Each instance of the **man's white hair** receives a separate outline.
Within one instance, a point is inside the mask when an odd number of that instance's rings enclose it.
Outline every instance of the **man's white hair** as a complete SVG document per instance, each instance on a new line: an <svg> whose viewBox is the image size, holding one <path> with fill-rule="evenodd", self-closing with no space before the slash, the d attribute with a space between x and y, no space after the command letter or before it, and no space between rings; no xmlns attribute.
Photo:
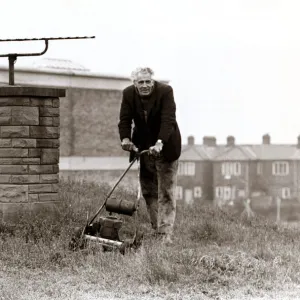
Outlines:
<svg viewBox="0 0 300 300"><path fill-rule="evenodd" d="M131 77L132 81L138 80L137 79L138 75L142 73L143 74L150 74L152 77L154 74L154 73L152 69L148 67L140 67L136 68L133 72L132 70Z"/></svg>

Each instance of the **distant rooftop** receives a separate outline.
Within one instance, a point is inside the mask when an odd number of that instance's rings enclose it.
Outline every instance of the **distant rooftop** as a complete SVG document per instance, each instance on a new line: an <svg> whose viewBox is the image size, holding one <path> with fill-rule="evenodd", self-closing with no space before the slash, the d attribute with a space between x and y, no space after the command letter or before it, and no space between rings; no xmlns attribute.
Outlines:
<svg viewBox="0 0 300 300"><path fill-rule="evenodd" d="M186 161L212 160L217 161L238 161L245 160L243 161L256 160L300 160L300 136L295 139L296 143L292 144L272 144L270 135L263 135L261 144L239 144L235 142L235 138L232 136L227 136L227 144L218 144L215 137L208 137L210 136L203 137L203 144L196 144L193 136L189 136L188 139L187 144L182 145L182 149L181 160Z"/></svg>
<svg viewBox="0 0 300 300"><path fill-rule="evenodd" d="M40 74L63 75L69 76L70 75L77 77L96 78L102 78L109 79L127 81L129 85L131 82L130 73L128 76L112 73L101 73L96 71L92 71L88 68L80 64L69 59L51 58L40 58L28 64L28 60L24 60L18 59L14 67L16 75L16 77L18 73L33 73ZM4 60L0 60L0 71L8 72L8 62ZM157 81L163 82L168 84L169 80L161 78L156 78ZM0 80L1 82L1 75Z"/></svg>
<svg viewBox="0 0 300 300"><path fill-rule="evenodd" d="M64 70L68 70L79 71L90 72L90 69L87 68L78 63L76 63L68 59L63 59L47 58L43 58L40 60L36 61L33 63L33 67L39 69L47 69Z"/></svg>

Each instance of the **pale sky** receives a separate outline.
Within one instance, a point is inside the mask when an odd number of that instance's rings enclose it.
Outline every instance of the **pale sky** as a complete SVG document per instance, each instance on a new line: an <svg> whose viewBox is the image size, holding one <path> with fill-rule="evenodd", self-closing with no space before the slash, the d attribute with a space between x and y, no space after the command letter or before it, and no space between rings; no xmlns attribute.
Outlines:
<svg viewBox="0 0 300 300"><path fill-rule="evenodd" d="M157 78L169 79L174 90L178 120L184 143L188 135L194 135L197 143L201 143L204 135L215 135L218 142L225 143L227 135L235 135L237 143L260 143L262 134L269 133L273 143L295 143L300 132L300 17L300 0L154 0L150 1L132 0L60 0L42 1L30 0L22 1L1 0L0 39L8 38L95 35L97 39L91 40L65 41L50 41L49 51L42 57L55 58L67 58L79 63L98 73L130 76L131 71L138 66L148 66L153 68ZM43 42L31 43L0 44L0 52L40 51L43 47ZM20 58L15 65L31 64L37 58ZM7 64L6 58L1 58L0 63Z"/></svg>

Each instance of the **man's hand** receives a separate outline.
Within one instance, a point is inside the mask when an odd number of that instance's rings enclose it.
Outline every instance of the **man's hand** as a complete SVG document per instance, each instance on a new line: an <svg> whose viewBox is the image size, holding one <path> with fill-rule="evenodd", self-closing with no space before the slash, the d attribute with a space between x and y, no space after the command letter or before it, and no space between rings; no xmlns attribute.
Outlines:
<svg viewBox="0 0 300 300"><path fill-rule="evenodd" d="M155 145L149 148L149 154L155 156L155 157L159 157L163 147L163 144L161 140L158 140Z"/></svg>
<svg viewBox="0 0 300 300"><path fill-rule="evenodd" d="M135 146L128 138L124 138L121 143L121 146L123 150L128 151L137 151L137 148Z"/></svg>

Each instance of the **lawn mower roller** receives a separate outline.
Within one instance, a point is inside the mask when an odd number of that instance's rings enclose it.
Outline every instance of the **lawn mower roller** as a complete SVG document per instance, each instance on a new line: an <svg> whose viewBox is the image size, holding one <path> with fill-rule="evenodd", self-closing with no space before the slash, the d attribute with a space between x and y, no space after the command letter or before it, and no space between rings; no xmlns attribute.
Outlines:
<svg viewBox="0 0 300 300"><path fill-rule="evenodd" d="M131 201L116 199L111 197L115 189L132 166L140 156L148 152L150 150L145 150L138 153L136 149L134 158L115 184L106 197L104 202L92 218L87 223L83 229L79 228L76 228L75 233L72 237L71 241L69 244L69 248L74 251L86 248L87 242L90 241L95 242L102 245L104 251L110 251L117 248L124 255L125 251L131 248L137 248L140 246L142 235L137 228L137 215L140 197L139 196L135 202ZM133 238L129 239L121 240L119 234L123 221L121 218L112 215L113 213L121 215L134 216L135 220L135 228ZM104 209L109 212L109 216L105 216L99 217L99 221L95 221L97 217Z"/></svg>

